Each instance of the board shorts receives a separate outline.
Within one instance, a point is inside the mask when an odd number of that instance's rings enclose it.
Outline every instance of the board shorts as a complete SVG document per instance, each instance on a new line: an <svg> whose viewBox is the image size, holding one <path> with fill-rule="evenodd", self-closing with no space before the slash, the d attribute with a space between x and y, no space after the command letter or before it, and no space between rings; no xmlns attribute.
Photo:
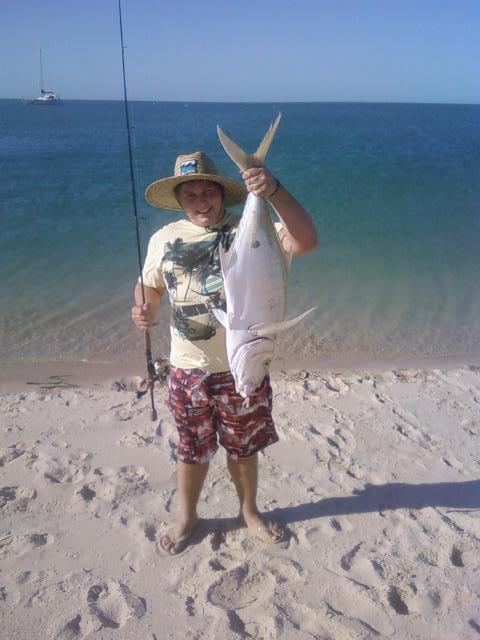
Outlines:
<svg viewBox="0 0 480 640"><path fill-rule="evenodd" d="M244 406L244 398L236 392L233 376L228 372L210 374L200 369L184 369L171 367L169 376L167 404L176 423L179 435L177 454L180 461L187 463L204 463L209 462L217 450L220 442L232 459L247 458L279 440L276 432L271 413L272 403L272 391L268 375L250 399L249 406Z"/></svg>

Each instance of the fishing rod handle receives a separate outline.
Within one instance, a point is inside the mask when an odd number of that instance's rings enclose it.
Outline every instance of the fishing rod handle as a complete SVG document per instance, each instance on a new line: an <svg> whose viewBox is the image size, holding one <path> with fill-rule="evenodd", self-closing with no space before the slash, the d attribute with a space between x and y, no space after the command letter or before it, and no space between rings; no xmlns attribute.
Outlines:
<svg viewBox="0 0 480 640"><path fill-rule="evenodd" d="M151 339L149 330L144 331L144 340L145 352L147 363L148 387L150 392L150 396L151 410L150 417L151 421L157 421L157 412L155 407L154 394L154 388L155 380L154 376L153 367L151 348Z"/></svg>

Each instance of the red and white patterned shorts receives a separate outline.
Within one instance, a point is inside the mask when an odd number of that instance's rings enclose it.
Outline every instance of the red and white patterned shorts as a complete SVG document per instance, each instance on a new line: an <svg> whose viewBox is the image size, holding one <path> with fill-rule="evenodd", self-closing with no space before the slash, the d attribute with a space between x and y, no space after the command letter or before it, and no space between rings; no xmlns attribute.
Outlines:
<svg viewBox="0 0 480 640"><path fill-rule="evenodd" d="M271 415L272 399L272 391L268 376L250 400L249 407L244 407L244 399L236 391L233 377L230 372L209 374L203 370L195 369L185 370L171 366L169 378L169 391L166 403L172 413L179 433L178 458L185 463L204 463L210 460L218 448L218 441L233 459L248 457L279 440Z"/></svg>

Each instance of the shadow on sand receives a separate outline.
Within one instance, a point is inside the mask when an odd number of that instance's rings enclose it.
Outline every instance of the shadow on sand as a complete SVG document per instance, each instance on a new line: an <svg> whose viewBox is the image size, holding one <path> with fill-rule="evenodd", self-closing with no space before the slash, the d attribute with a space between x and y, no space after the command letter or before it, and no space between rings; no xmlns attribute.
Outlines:
<svg viewBox="0 0 480 640"><path fill-rule="evenodd" d="M399 509L420 509L428 507L440 507L470 511L480 509L480 479L470 481L423 484L389 483L380 485L368 484L361 490L357 490L351 496L326 498L316 502L306 503L288 507L278 508L264 514L268 522L277 522L285 527L292 524L317 518L378 512ZM197 528L190 541L189 547L200 543L208 536L212 534L211 542L212 550L217 551L225 540L225 533L244 528L243 524L236 518L201 519Z"/></svg>
<svg viewBox="0 0 480 640"><path fill-rule="evenodd" d="M276 509L267 515L287 524L328 516L337 516L400 509L421 509L427 507L443 507L455 509L475 510L480 508L480 480L473 480L464 482L451 482L426 484L388 483L380 485L369 484L365 485L364 489L355 491L353 495L342 497L327 498L314 502Z"/></svg>

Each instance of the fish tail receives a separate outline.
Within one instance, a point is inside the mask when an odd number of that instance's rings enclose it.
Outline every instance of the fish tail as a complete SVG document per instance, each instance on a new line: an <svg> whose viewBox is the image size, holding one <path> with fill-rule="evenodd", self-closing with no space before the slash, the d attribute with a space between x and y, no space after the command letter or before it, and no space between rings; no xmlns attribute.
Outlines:
<svg viewBox="0 0 480 640"><path fill-rule="evenodd" d="M254 166L253 157L248 155L221 130L221 129L217 124L217 133L221 143L226 153L241 170L244 171Z"/></svg>
<svg viewBox="0 0 480 640"><path fill-rule="evenodd" d="M279 113L274 123L270 125L269 129L263 139L254 155L255 159L263 166L267 154L274 137L279 124L281 119L281 113Z"/></svg>
<svg viewBox="0 0 480 640"><path fill-rule="evenodd" d="M281 118L281 114L279 113L274 123L271 124L265 136L261 142L257 150L253 155L249 155L244 151L224 133L217 124L217 133L224 149L227 154L239 168L243 171L256 166L263 166L268 151L272 142Z"/></svg>

